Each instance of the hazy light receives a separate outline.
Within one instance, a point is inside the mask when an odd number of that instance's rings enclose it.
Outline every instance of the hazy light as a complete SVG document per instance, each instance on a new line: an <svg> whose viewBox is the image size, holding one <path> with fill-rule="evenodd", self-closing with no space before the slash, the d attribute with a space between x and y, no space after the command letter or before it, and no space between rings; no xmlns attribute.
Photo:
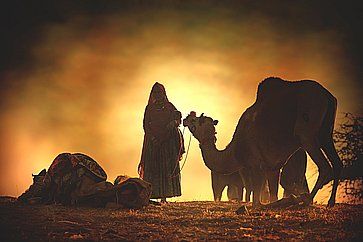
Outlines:
<svg viewBox="0 0 363 242"><path fill-rule="evenodd" d="M227 145L231 138L239 118L245 109L254 102L257 84L270 75L293 80L304 79L316 79L328 88L339 99L339 111L357 111L356 99L358 92L349 79L349 69L344 68L344 53L334 32L327 31L323 33L294 36L274 28L267 19L253 18L237 24L231 19L213 19L203 22L196 15L160 12L157 18L148 11L144 13L119 16L105 16L92 20L81 16L71 19L67 23L44 27L42 40L33 50L35 67L29 71L9 73L6 80L15 83L6 93L6 108L1 115L1 141L2 149L0 194L19 195L31 184L31 174L48 167L57 154L63 152L83 152L96 159L106 171L111 181L119 174L137 176L136 169L140 156L143 136L142 123L144 111L152 85L156 80L164 84L170 101L185 115L193 110L208 115L220 121L217 127L217 146L221 149ZM203 163L197 141L192 137L188 160L182 172L182 196L175 200L213 200L209 171ZM185 144L189 142L189 133L185 130ZM309 166L308 176L314 172L315 166Z"/></svg>

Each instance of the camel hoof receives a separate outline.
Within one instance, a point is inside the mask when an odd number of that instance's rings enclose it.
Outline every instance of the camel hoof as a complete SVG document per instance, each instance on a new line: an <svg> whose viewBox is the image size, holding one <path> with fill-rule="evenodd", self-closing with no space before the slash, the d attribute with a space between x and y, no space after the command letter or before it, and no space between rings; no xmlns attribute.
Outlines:
<svg viewBox="0 0 363 242"><path fill-rule="evenodd" d="M335 204L335 200L334 199L330 199L328 202L327 206L328 208L332 208Z"/></svg>
<svg viewBox="0 0 363 242"><path fill-rule="evenodd" d="M236 214L239 215L249 215L249 213L246 206L242 206L236 210Z"/></svg>
<svg viewBox="0 0 363 242"><path fill-rule="evenodd" d="M308 206L312 204L313 202L313 200L309 193L303 193L299 195L300 198L303 203L303 205Z"/></svg>

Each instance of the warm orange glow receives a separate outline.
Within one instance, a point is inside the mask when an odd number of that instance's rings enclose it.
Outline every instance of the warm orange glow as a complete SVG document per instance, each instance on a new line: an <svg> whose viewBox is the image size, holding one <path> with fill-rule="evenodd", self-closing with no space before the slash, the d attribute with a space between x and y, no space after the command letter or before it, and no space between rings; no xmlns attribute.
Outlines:
<svg viewBox="0 0 363 242"><path fill-rule="evenodd" d="M268 76L279 76L289 80L316 79L334 94L339 100L339 111L357 111L356 100L358 93L344 64L344 53L334 32L324 32L317 34L294 37L275 29L265 20L241 23L237 26L228 20L212 19L206 23L189 28L184 26L193 16L186 15L176 16L170 13L161 12L159 17L168 21L138 23L148 17L150 12L143 15L105 16L101 21L84 30L85 18L77 17L64 24L57 24L45 27L42 41L33 49L35 66L29 71L8 73L7 79L16 82L21 79L22 85L15 85L6 93L7 108L1 115L1 137L2 153L0 195L19 195L31 184L31 174L48 167L57 154L63 152L82 152L96 159L106 171L111 181L119 174L137 175L136 169L139 161L143 137L142 121L144 110L152 84L157 80L164 84L170 101L185 115L192 110L202 112L220 121L217 127L217 146L222 149L229 143L241 113L253 103L258 83ZM209 171L203 164L197 141L192 137L188 160L182 172L182 196L175 201L213 200ZM318 200L323 202L327 192L318 194ZM312 164L308 171L308 178L316 168ZM189 142L189 132L185 130L185 144Z"/></svg>

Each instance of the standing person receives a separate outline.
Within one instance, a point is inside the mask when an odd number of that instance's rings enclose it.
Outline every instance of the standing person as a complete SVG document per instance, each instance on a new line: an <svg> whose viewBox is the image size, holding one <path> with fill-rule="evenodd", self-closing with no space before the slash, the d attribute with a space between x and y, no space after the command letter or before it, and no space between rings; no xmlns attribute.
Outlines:
<svg viewBox="0 0 363 242"><path fill-rule="evenodd" d="M180 169L179 162L184 152L184 142L180 131L178 127L181 122L181 114L169 100L168 100L164 86L157 82L153 86L149 97L148 104L145 109L143 124L144 132L145 131L141 159L138 169L140 177L146 181L152 183L152 193L151 198L157 199L160 198L162 202L166 202L166 198L173 197L181 195L180 174Z"/></svg>

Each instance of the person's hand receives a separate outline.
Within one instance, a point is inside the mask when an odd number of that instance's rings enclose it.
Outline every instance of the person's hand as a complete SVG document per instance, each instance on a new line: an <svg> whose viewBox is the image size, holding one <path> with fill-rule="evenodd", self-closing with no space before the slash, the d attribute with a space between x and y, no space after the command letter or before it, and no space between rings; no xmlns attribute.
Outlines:
<svg viewBox="0 0 363 242"><path fill-rule="evenodd" d="M175 120L171 121L167 126L167 129L172 129L178 126L177 125L177 124Z"/></svg>

